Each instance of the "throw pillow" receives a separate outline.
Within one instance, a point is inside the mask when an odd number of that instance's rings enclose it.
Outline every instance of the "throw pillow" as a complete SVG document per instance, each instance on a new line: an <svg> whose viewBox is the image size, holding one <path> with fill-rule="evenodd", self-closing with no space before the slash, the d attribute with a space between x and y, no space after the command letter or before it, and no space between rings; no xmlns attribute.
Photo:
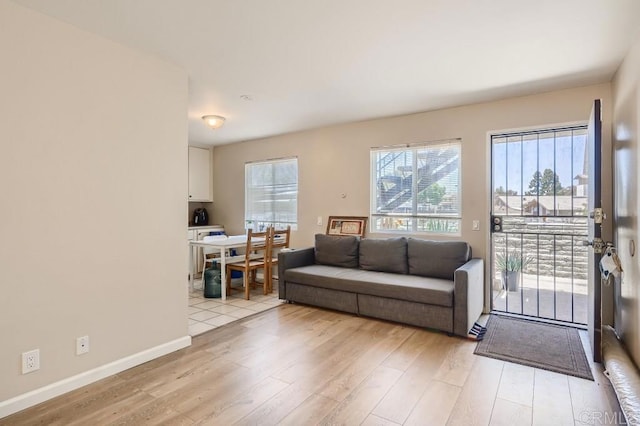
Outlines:
<svg viewBox="0 0 640 426"><path fill-rule="evenodd" d="M358 268L358 254L359 238L355 236L335 236L320 234L316 234L315 239L315 257L316 263L326 265L350 268Z"/></svg>
<svg viewBox="0 0 640 426"><path fill-rule="evenodd" d="M468 243L459 241L434 241L409 238L407 243L408 251L408 258L409 274L415 275L453 280L455 270L467 262L471 257L471 248Z"/></svg>

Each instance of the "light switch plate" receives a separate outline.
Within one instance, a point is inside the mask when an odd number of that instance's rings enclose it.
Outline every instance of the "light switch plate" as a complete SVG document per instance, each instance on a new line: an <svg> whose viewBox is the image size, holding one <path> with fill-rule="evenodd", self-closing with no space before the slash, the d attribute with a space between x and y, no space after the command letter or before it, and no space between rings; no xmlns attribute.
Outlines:
<svg viewBox="0 0 640 426"><path fill-rule="evenodd" d="M473 220L472 225L472 230L477 231L481 230L480 229L480 221L478 220Z"/></svg>

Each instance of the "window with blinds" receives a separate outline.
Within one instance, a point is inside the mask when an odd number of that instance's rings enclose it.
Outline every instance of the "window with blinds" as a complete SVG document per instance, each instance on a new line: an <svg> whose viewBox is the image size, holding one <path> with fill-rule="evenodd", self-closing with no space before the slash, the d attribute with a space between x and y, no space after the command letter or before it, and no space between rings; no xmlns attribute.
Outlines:
<svg viewBox="0 0 640 426"><path fill-rule="evenodd" d="M245 227L260 231L265 229L269 225L273 225L278 228L283 228L289 225L295 230L297 223L298 170L297 158L280 159L249 163L245 163Z"/></svg>
<svg viewBox="0 0 640 426"><path fill-rule="evenodd" d="M372 232L397 232L443 234L460 234L461 210L461 175L460 171L461 143L459 139L397 147L372 148L371 153L371 224Z"/></svg>

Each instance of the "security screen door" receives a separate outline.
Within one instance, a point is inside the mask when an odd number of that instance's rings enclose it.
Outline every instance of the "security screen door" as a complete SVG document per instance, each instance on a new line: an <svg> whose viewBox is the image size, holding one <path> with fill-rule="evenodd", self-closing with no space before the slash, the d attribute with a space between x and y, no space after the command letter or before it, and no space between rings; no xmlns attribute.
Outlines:
<svg viewBox="0 0 640 426"><path fill-rule="evenodd" d="M589 250L583 243L588 237L589 195L589 165L587 125L491 135L492 165L491 278L492 309L496 311L586 326L588 322L588 300Z"/></svg>

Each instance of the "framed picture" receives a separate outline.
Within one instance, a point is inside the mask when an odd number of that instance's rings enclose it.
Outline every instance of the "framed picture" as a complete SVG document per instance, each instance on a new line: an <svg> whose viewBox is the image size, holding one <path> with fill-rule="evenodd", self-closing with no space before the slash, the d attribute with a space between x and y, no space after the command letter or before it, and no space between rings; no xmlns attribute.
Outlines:
<svg viewBox="0 0 640 426"><path fill-rule="evenodd" d="M366 217L344 216L330 216L328 222L326 235L354 235L364 237L368 218Z"/></svg>

